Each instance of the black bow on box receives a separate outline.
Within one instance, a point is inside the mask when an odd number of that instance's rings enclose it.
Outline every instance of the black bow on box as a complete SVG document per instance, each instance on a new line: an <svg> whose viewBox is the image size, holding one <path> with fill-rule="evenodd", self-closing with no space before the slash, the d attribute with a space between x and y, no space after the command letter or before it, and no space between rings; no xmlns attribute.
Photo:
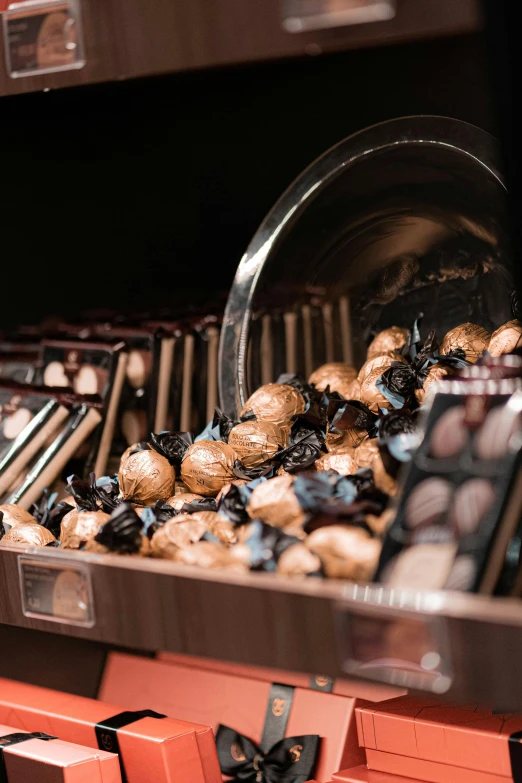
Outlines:
<svg viewBox="0 0 522 783"><path fill-rule="evenodd" d="M233 783L305 783L311 779L319 748L320 738L317 734L286 738L274 744L266 754L251 740L233 729L223 725L219 725L216 736L216 744L221 771L226 775L233 776Z"/></svg>

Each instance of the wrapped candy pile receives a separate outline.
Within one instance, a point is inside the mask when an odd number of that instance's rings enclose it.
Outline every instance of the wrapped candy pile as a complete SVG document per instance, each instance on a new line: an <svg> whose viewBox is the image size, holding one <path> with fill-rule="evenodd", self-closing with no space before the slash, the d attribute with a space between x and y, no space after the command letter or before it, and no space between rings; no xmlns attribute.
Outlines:
<svg viewBox="0 0 522 783"><path fill-rule="evenodd" d="M414 420L432 384L479 360L485 350L494 356L516 349L522 338L522 323L513 320L490 335L482 326L466 323L451 330L438 346L434 331L421 343L416 323L412 329L392 327L378 334L369 345L367 359L359 371L343 363L324 364L307 381L298 375L282 375L276 382L261 387L248 399L236 422L217 409L212 420L199 436L177 432L152 433L149 442L132 445L122 456L118 476L85 481L75 476L69 477L68 497L59 502L48 492L30 513L16 506L1 505L0 547L15 544L53 546L104 553L162 558L185 564L243 572L254 570L295 577L318 576L364 580L372 579L380 554L382 537L392 517L391 499L397 494L397 474L418 442Z"/></svg>

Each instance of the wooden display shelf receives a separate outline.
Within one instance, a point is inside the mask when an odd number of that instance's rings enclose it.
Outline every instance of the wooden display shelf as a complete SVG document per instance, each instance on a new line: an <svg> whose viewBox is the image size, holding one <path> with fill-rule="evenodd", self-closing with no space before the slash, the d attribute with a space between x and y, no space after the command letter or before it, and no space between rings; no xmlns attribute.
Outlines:
<svg viewBox="0 0 522 783"><path fill-rule="evenodd" d="M352 639L344 626L354 618L377 621L377 626L399 628L401 645L406 649L417 647L417 630L429 629L448 674L443 694L463 703L484 703L505 711L522 709L522 671L519 662L522 652L522 602L514 599L496 599L452 593L405 592L342 582L312 579L299 581L261 574L240 575L177 565L169 562L114 556L99 556L48 549L23 550L14 548L0 550L0 623L5 624L2 633L8 633L8 625L147 652L164 651L214 658L247 664L333 676L355 676L346 666ZM93 626L86 627L27 616L23 613L18 561L24 554L43 566L55 562L68 569L86 563L92 585ZM378 676L371 668L364 673L367 678L411 687L412 682L404 671L385 665ZM396 625L405 621L412 627ZM430 691L431 686L416 686Z"/></svg>
<svg viewBox="0 0 522 783"><path fill-rule="evenodd" d="M147 76L152 75L308 54L317 55L326 52L471 32L481 29L479 0L398 0L396 17L392 20L295 34L285 32L282 23L282 0L157 0L153 3L148 0L81 0L86 56L86 65L81 69L52 74L10 79L6 72L3 38L0 39L0 96Z"/></svg>

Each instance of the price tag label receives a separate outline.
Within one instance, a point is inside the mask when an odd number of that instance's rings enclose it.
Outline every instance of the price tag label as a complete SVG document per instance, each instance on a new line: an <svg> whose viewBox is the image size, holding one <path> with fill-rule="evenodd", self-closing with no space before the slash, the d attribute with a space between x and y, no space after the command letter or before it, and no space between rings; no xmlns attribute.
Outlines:
<svg viewBox="0 0 522 783"><path fill-rule="evenodd" d="M82 67L85 63L78 0L29 0L25 2L12 4L3 15L4 37L7 69L10 76L15 78L37 74L48 73Z"/></svg>
<svg viewBox="0 0 522 783"><path fill-rule="evenodd" d="M288 32L296 33L313 30L346 26L392 19L395 15L395 0L283 0L283 26Z"/></svg>
<svg viewBox="0 0 522 783"><path fill-rule="evenodd" d="M91 578L88 566L83 564L71 564L57 561L45 562L26 556L19 556L19 571L23 614L28 617L43 619L57 622L90 627L94 625L94 611Z"/></svg>
<svg viewBox="0 0 522 783"><path fill-rule="evenodd" d="M439 694L447 693L452 683L451 669L449 661L449 647L446 637L444 624L438 616L427 614L420 616L412 613L383 611L380 607L360 607L338 604L335 610L336 629L341 666L347 673L404 687L430 691Z"/></svg>

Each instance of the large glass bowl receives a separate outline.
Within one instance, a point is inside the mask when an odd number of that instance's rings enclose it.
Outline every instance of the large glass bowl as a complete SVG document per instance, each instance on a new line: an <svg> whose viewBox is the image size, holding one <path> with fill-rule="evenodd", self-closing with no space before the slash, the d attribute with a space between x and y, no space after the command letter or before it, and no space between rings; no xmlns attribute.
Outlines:
<svg viewBox="0 0 522 783"><path fill-rule="evenodd" d="M220 343L220 393L222 407L233 416L259 384L275 380L281 371L298 371L306 375L324 361L343 360L360 367L368 344L374 334L390 325L409 326L420 316L421 337L434 327L440 338L454 326L471 320L491 330L513 317L514 300L505 211L505 190L498 167L495 139L478 128L453 119L425 116L396 119L368 128L337 144L309 166L279 199L254 236L238 268L227 305Z"/></svg>

